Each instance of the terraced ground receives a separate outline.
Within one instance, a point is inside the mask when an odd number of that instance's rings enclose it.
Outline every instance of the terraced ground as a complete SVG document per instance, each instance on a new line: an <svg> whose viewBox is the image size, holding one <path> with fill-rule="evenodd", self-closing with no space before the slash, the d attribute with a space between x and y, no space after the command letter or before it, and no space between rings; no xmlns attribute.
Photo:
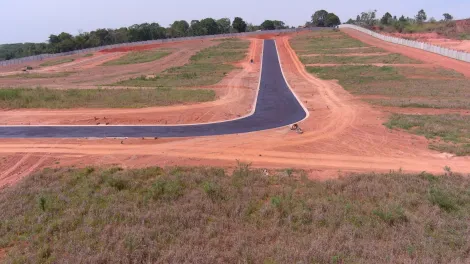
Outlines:
<svg viewBox="0 0 470 264"><path fill-rule="evenodd" d="M426 136L430 141L430 149L461 155L470 155L470 123L467 116L470 112L470 80L460 73L452 70L429 64L397 54L390 53L386 50L368 45L350 37L346 33L331 31L323 32L315 32L292 39L291 43L309 72L325 80L337 80L342 87L359 98L377 106L381 109L392 113L389 121L385 125L392 129L403 129L415 134ZM426 114L432 111L433 115Z"/></svg>

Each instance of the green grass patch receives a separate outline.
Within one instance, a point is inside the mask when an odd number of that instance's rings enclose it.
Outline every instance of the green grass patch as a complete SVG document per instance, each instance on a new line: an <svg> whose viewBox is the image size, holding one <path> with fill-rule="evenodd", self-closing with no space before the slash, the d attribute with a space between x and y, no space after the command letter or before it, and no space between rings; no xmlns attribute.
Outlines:
<svg viewBox="0 0 470 264"><path fill-rule="evenodd" d="M221 81L229 72L235 68L232 64L245 58L247 50L249 46L249 41L234 39L224 41L215 46L204 49L191 57L190 62L183 66L170 68L162 73L156 74L154 78L139 77L119 82L112 85L121 86L154 87L186 87L212 85Z"/></svg>
<svg viewBox="0 0 470 264"><path fill-rule="evenodd" d="M456 154L460 156L470 155L470 116L456 115L415 115L393 114L384 125L391 129L401 129L406 130L414 134L425 136L427 138L432 140L430 147L437 150L446 150L447 152Z"/></svg>
<svg viewBox="0 0 470 264"><path fill-rule="evenodd" d="M316 49L312 51L304 50L300 50L296 52L298 55L321 54L325 55L332 54L352 54L350 53L358 54L379 53L384 52L388 52L385 50L380 48L374 47L363 47L361 48L345 48L325 49Z"/></svg>
<svg viewBox="0 0 470 264"><path fill-rule="evenodd" d="M0 108L7 109L30 108L48 108L52 109L86 107L87 108L140 108L154 106L163 106L191 102L190 103L211 101L215 99L215 92L211 90L191 90L166 88L144 89L79 89L59 90L43 88L29 89L0 89Z"/></svg>
<svg viewBox="0 0 470 264"><path fill-rule="evenodd" d="M67 63L72 62L75 60L71 58L63 58L65 59L54 60L50 61L40 64L40 66L45 67L58 65Z"/></svg>
<svg viewBox="0 0 470 264"><path fill-rule="evenodd" d="M330 80L332 79L339 80L341 84L350 85L356 84L373 83L378 81L382 81L401 80L405 78L396 68L387 66L382 67L370 66L353 66L343 65L345 66L325 67L306 67L307 71L314 74L320 78Z"/></svg>
<svg viewBox="0 0 470 264"><path fill-rule="evenodd" d="M260 170L251 169L247 164L240 164L231 175L218 168L155 167L142 169L100 168L77 168L47 169L26 178L16 185L0 190L0 247L7 250L5 263L120 263L124 261L132 263L202 262L215 263L289 263L293 261L305 263L369 263L414 262L418 259L431 263L447 263L458 262L468 256L468 220L470 216L470 178L452 174L441 178L424 172L418 175L395 172L384 174L357 174L326 181L311 181L301 176L305 172L295 171L295 177L288 177L284 171L273 171L268 177ZM366 250L371 244L375 245L373 250Z"/></svg>
<svg viewBox="0 0 470 264"><path fill-rule="evenodd" d="M106 62L101 65L105 66L111 66L122 65L135 64L151 62L162 58L171 54L171 52L166 50L151 50L147 51L139 51L131 52L115 60L113 60Z"/></svg>
<svg viewBox="0 0 470 264"><path fill-rule="evenodd" d="M82 57L90 57L95 56L91 53L87 53L89 54L86 54Z"/></svg>
<svg viewBox="0 0 470 264"><path fill-rule="evenodd" d="M314 32L296 37L290 40L290 43L294 50L302 50L303 53L310 54L315 54L318 52L327 52L330 50L369 47L369 46L358 40L354 39L350 37L344 33L340 32L328 31L320 31L318 32Z"/></svg>
<svg viewBox="0 0 470 264"><path fill-rule="evenodd" d="M74 73L75 72L60 72L58 73L23 73L11 75L4 76L0 76L0 78L10 78L29 79L41 79L56 78L67 77Z"/></svg>
<svg viewBox="0 0 470 264"><path fill-rule="evenodd" d="M369 64L373 63L392 64L418 64L422 62L403 56L399 54L387 54L389 55L371 56L330 56L326 55L322 56L314 56L308 57L304 56L300 57L301 62L305 64L354 64L352 63L361 64Z"/></svg>

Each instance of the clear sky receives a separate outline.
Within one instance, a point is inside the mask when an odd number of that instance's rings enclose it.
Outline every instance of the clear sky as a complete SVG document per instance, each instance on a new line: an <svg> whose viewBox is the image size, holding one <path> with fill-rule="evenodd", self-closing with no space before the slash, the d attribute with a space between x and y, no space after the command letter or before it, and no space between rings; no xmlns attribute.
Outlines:
<svg viewBox="0 0 470 264"><path fill-rule="evenodd" d="M49 35L67 32L76 35L80 30L89 31L99 28L114 28L147 22L156 22L165 27L174 21L183 19L188 21L210 17L216 18L240 16L248 22L259 24L266 19L281 20L292 26L303 25L316 10L323 9L335 13L344 21L350 18L354 18L362 11L377 9L380 17L387 11L398 16L402 14L412 17L422 8L427 12L428 18L433 17L441 19L443 13L450 13L456 18L469 18L470 0L393 0L389 1L363 0L251 0L226 1L216 0L103 0L0 0L0 43L33 42L41 42L46 41Z"/></svg>

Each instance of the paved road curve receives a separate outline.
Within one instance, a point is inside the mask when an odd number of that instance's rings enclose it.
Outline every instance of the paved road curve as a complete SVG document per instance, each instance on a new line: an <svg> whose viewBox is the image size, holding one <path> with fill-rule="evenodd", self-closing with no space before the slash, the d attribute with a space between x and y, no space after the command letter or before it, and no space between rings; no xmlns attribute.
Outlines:
<svg viewBox="0 0 470 264"><path fill-rule="evenodd" d="M271 129L288 125L303 120L306 116L306 112L288 87L281 70L278 54L274 40L265 40L264 44L263 61L260 84L260 89L258 95L255 111L253 115L240 119L217 123L194 125L156 126L4 126L0 127L0 138L67 138L100 137L182 137L205 136L242 133Z"/></svg>

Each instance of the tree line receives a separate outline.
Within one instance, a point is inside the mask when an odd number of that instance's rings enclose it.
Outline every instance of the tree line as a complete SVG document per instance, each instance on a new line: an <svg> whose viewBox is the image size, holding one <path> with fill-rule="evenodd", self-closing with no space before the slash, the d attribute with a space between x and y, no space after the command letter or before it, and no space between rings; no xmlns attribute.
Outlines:
<svg viewBox="0 0 470 264"><path fill-rule="evenodd" d="M379 20L376 15L377 10L373 10L364 12L357 16L355 20L351 18L345 23L350 24L355 24L364 27L373 29L374 27L378 27L383 30L386 27L391 27L400 32L404 31L405 29L414 28L414 26L420 26L426 22L432 23L443 22L449 22L453 21L453 16L448 13L443 13L443 18L439 21L431 16L428 21L428 17L424 9L420 9L414 17L406 17L403 15L399 16L401 17L393 16L390 12L386 12Z"/></svg>
<svg viewBox="0 0 470 264"><path fill-rule="evenodd" d="M57 35L53 34L49 36L47 43L26 43L8 44L0 45L0 60L6 60L48 53L58 53L115 44L182 37L213 35L231 33L248 32L260 30L266 30L285 29L289 27L283 21L273 20L267 20L258 26L248 23L239 17L235 17L233 21L228 18L222 18L217 20L212 18L207 18L200 20L193 20L189 22L182 20L175 21L168 27L163 27L157 23L150 23L136 24L129 27L123 27L116 29L99 29L89 32L81 32L75 36L69 33L63 32Z"/></svg>

